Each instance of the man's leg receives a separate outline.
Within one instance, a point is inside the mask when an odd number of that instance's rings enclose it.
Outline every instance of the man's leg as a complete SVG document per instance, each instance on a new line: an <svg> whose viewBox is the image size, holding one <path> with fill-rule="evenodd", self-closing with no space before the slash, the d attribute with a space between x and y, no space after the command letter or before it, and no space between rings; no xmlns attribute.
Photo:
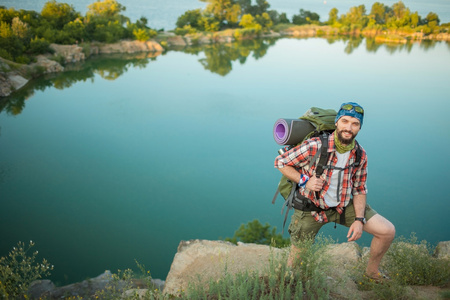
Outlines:
<svg viewBox="0 0 450 300"><path fill-rule="evenodd" d="M317 234L324 223L319 223L315 221L310 212L304 212L299 210L295 210L292 216L288 231L290 235L291 241L291 249L288 258L287 263L287 267L295 267L295 263L299 262L301 254L304 249L302 246L302 242L306 239L314 239Z"/></svg>
<svg viewBox="0 0 450 300"><path fill-rule="evenodd" d="M379 275L379 266L382 258L389 248L395 236L395 228L393 224L385 218L378 214L376 214L368 220L364 226L364 230L368 233L374 235L371 244L369 261L366 270L366 274L372 277L377 278Z"/></svg>

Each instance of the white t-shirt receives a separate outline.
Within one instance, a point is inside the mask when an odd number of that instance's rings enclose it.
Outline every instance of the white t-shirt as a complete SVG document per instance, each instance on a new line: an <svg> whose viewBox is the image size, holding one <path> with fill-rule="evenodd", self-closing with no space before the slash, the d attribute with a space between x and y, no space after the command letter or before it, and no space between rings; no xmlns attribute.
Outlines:
<svg viewBox="0 0 450 300"><path fill-rule="evenodd" d="M342 191L343 176L341 174L341 182L338 184L339 173L344 171L336 169L331 169L332 173L329 187L324 197L325 203L330 207L336 207L340 203L340 199L337 195L337 189L339 185L339 195L341 195ZM350 151L341 154L336 151L337 161L335 167L344 168L346 165L350 155Z"/></svg>

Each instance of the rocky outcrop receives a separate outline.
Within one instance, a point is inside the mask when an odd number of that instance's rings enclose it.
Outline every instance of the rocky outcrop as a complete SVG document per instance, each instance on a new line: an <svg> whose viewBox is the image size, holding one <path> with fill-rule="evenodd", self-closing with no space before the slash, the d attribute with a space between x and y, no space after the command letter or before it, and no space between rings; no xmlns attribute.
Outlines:
<svg viewBox="0 0 450 300"><path fill-rule="evenodd" d="M217 280L226 273L231 275L246 271L250 272L255 271L262 275L269 273L269 265L278 259L286 259L288 249L280 249L262 245L240 243L236 245L227 242L219 241L193 240L189 241L182 241L175 256L165 283L164 294L176 296L187 289L189 283L202 283L206 288L210 280ZM326 247L324 256L332 263L326 274L334 299L348 299L348 295L352 295L357 298L363 298L363 292L350 276L362 258L370 254L369 248L361 248L354 242L349 243L331 244ZM436 248L435 258L450 258L450 242L441 242ZM435 287L426 287L410 293L429 295L439 295L439 290Z"/></svg>
<svg viewBox="0 0 450 300"><path fill-rule="evenodd" d="M189 241L182 241L179 245L166 280L164 291L165 294L176 295L187 289L189 282L201 282L206 285L210 279L217 280L223 275L225 271L230 274L234 274L245 271L251 271L264 272L269 264L269 259L277 259L286 252L277 248L271 248L265 245L249 244L243 244L235 245L231 243L222 241L194 240Z"/></svg>
<svg viewBox="0 0 450 300"><path fill-rule="evenodd" d="M54 52L53 54L43 55L38 55L35 62L28 65L22 65L11 62L4 59L0 58L0 97L5 97L25 86L30 78L43 74L61 72L65 69L59 62L66 64L70 64L83 61L87 58L85 53L83 52L83 48L78 45L65 45L51 44L50 47ZM88 47L88 56L98 54L127 53L137 53L141 52L152 53L152 57L156 56L162 53L164 49L157 41L149 40L144 42L138 41L122 41L112 44L99 44ZM10 67L14 64L14 69Z"/></svg>
<svg viewBox="0 0 450 300"><path fill-rule="evenodd" d="M182 241L179 245L178 250L173 261L165 283L164 294L177 296L188 287L189 282L199 282L207 287L209 280L217 280L224 274L226 269L227 274L234 274L241 273L245 271L252 272L257 272L262 275L268 273L270 263L286 259L288 254L288 248L284 249L273 248L265 245L249 244L240 243L236 245L227 242L219 241L194 240L190 241ZM344 270L349 270L355 266L361 256L358 245L355 242L329 245L325 255L333 261L333 269L329 270L329 280L332 282L340 281L340 286L333 291L335 294L346 293L351 289L354 294L358 292L355 283L344 275Z"/></svg>
<svg viewBox="0 0 450 300"><path fill-rule="evenodd" d="M55 56L61 56L64 60L65 63L73 63L85 60L85 55L83 51L82 47L81 47L77 45L65 45L51 44L50 47L55 53Z"/></svg>
<svg viewBox="0 0 450 300"><path fill-rule="evenodd" d="M59 63L55 61L50 59L43 55L36 56L36 62L28 65L22 65L0 58L0 70L4 70L0 74L0 97L5 97L18 90L24 86L28 83L30 77L36 76L36 74L45 74L49 73L60 72L65 69Z"/></svg>
<svg viewBox="0 0 450 300"><path fill-rule="evenodd" d="M124 40L117 43L96 45L91 45L91 53L98 54L128 53L149 52L163 53L164 49L157 41L149 40L144 42L140 41L128 41Z"/></svg>
<svg viewBox="0 0 450 300"><path fill-rule="evenodd" d="M64 67L62 65L55 61L50 59L46 56L42 55L40 55L36 57L37 62L35 63L30 64L29 68L41 68L44 74L60 72L64 71Z"/></svg>
<svg viewBox="0 0 450 300"><path fill-rule="evenodd" d="M25 85L29 81L20 75L14 73L10 75L4 73L0 73L0 97L4 97L9 95L14 91L19 89Z"/></svg>
<svg viewBox="0 0 450 300"><path fill-rule="evenodd" d="M443 241L445 242L440 242L437 246L435 251L434 256L439 259L450 259L450 241Z"/></svg>
<svg viewBox="0 0 450 300"><path fill-rule="evenodd" d="M139 280L134 280L131 284L131 289L130 284L122 280L113 279L113 275L110 271L106 271L97 277L80 282L60 287L56 287L50 280L38 280L33 282L28 289L31 299L62 299L66 298L75 299L89 299L99 295L99 293L107 291L113 287L116 292L122 293L126 296L128 294L140 294L145 295L147 292L147 285ZM152 283L157 289L162 289L164 282L158 279L151 279Z"/></svg>
<svg viewBox="0 0 450 300"><path fill-rule="evenodd" d="M187 288L189 283L200 283L207 287L210 280L218 280L226 273L230 275L246 272L256 272L260 275L268 274L270 265L278 266L280 260L285 260L289 250L274 248L264 245L239 243L235 245L224 241L190 240L192 241L181 241L165 282L158 279L152 279L153 289L162 290L164 294L170 298L174 298ZM95 278L57 288L50 280L41 280L33 282L29 289L31 299L60 299L66 297L79 297L88 299L93 298L113 283L115 288L124 300L131 296L146 300L151 291L145 281L133 280L131 285L122 281L114 281L111 272L106 272ZM326 271L327 281L331 287L330 299L367 299L364 291L360 290L350 275L358 265L361 259L370 254L368 247L361 249L354 241L349 243L331 244L326 247L324 257L333 264ZM409 299L439 299L441 291L438 287L426 286L428 287L406 287ZM434 257L441 259L450 259L450 241L438 243Z"/></svg>

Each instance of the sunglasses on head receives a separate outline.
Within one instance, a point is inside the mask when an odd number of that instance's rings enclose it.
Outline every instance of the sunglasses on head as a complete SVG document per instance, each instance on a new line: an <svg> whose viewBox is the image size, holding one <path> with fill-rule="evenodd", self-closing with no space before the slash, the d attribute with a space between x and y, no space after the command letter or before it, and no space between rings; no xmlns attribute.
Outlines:
<svg viewBox="0 0 450 300"><path fill-rule="evenodd" d="M353 109L358 113L363 114L364 114L364 112L363 108L359 106L355 106L351 104L348 104L344 105L340 108L348 111L349 111Z"/></svg>

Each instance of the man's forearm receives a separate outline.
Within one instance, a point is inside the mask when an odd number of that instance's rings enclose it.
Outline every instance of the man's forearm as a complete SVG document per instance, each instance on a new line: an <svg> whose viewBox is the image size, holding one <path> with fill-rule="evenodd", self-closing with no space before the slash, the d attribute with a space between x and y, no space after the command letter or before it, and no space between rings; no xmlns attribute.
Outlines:
<svg viewBox="0 0 450 300"><path fill-rule="evenodd" d="M290 166L284 166L283 168L279 168L279 171L286 177L292 181L298 183L300 180L300 174L294 167Z"/></svg>
<svg viewBox="0 0 450 300"><path fill-rule="evenodd" d="M364 194L358 194L360 195L355 195L353 198L353 203L355 211L356 217L361 218L363 218L365 215L366 197L366 195Z"/></svg>

